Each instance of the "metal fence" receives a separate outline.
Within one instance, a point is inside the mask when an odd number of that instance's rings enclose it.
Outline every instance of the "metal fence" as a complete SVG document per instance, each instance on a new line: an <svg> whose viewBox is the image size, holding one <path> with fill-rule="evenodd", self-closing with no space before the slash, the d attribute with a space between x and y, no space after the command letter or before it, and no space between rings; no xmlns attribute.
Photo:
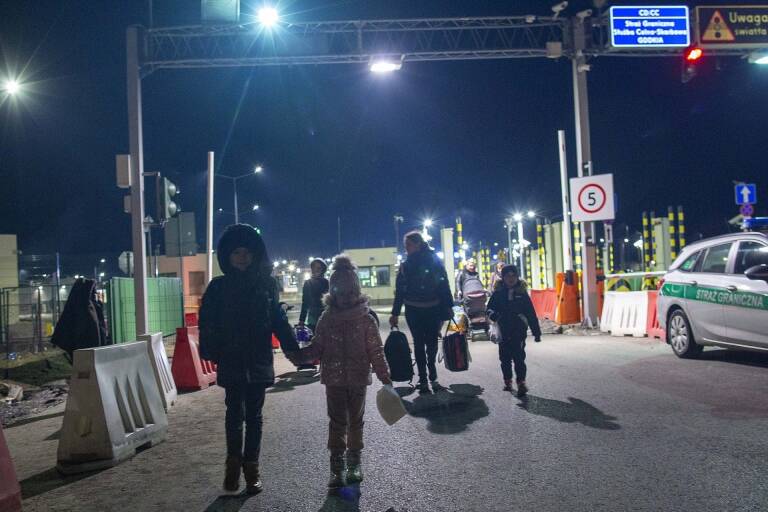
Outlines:
<svg viewBox="0 0 768 512"><path fill-rule="evenodd" d="M68 290L64 287L48 285L31 287L0 288L0 349L6 357L18 352L38 352L44 350L53 332L54 327L65 304Z"/></svg>

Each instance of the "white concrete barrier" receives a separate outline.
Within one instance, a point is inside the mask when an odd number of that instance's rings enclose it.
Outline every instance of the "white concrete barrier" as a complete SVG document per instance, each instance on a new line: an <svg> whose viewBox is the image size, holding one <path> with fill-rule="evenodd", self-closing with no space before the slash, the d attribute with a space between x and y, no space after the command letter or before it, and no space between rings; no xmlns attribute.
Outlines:
<svg viewBox="0 0 768 512"><path fill-rule="evenodd" d="M155 375L155 379L166 411L174 404L178 396L178 392L172 374L166 351L164 346L162 332L158 333L149 334L139 336L139 340L147 341L148 354Z"/></svg>
<svg viewBox="0 0 768 512"><path fill-rule="evenodd" d="M604 295L604 299L602 312L600 320L600 331L606 333L610 331L616 304L616 292L606 292Z"/></svg>
<svg viewBox="0 0 768 512"><path fill-rule="evenodd" d="M139 448L152 446L166 439L168 423L159 390L155 382L146 341L136 342L75 351L72 378L59 442L57 458L57 469L64 474L71 474L114 466L134 455Z"/></svg>
<svg viewBox="0 0 768 512"><path fill-rule="evenodd" d="M636 292L606 292L603 315L601 319L601 330L608 329L613 336L626 336L643 337L647 335L648 292L644 291Z"/></svg>

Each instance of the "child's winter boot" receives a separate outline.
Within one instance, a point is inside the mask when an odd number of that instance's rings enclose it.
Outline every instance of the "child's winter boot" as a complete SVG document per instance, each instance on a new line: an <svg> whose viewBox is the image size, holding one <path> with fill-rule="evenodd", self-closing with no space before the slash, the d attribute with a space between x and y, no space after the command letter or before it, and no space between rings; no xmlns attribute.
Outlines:
<svg viewBox="0 0 768 512"><path fill-rule="evenodd" d="M517 396L521 398L527 395L529 389L527 386L525 381L517 381L517 385L518 389Z"/></svg>
<svg viewBox="0 0 768 512"><path fill-rule="evenodd" d="M348 450L346 455L347 471L347 483L358 483L363 481L363 473L361 465L361 450Z"/></svg>
<svg viewBox="0 0 768 512"><path fill-rule="evenodd" d="M233 494L238 492L241 473L241 466L242 462L239 456L227 456L225 467L225 477L223 485L223 489L227 493Z"/></svg>
<svg viewBox="0 0 768 512"><path fill-rule="evenodd" d="M512 383L511 379L504 379L504 385L503 390L506 391L512 391Z"/></svg>
<svg viewBox="0 0 768 512"><path fill-rule="evenodd" d="M258 462L249 462L247 461L243 463L243 468L246 484L246 493L252 495L260 493L263 489L263 485L261 479L260 480L259 466Z"/></svg>
<svg viewBox="0 0 768 512"><path fill-rule="evenodd" d="M345 484L344 476L345 464L344 456L339 454L335 454L330 456L330 475L328 485L329 488L334 488L343 487Z"/></svg>

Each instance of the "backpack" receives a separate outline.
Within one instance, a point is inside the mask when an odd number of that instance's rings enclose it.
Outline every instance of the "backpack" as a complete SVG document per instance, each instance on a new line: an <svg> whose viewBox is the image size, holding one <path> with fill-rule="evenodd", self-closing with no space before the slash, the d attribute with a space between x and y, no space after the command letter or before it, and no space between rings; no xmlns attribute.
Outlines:
<svg viewBox="0 0 768 512"><path fill-rule="evenodd" d="M446 333L442 342L442 349L439 360L444 360L446 369L453 372L468 371L471 359L465 334L461 332L453 332L450 334Z"/></svg>
<svg viewBox="0 0 768 512"><path fill-rule="evenodd" d="M406 335L395 328L393 328L386 340L384 347L385 357L389 366L392 381L412 381L414 374L410 348Z"/></svg>

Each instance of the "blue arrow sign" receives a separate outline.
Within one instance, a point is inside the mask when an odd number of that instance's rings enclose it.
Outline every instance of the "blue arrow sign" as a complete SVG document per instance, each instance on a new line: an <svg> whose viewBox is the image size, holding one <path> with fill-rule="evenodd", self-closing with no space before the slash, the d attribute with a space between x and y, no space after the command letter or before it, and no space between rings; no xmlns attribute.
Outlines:
<svg viewBox="0 0 768 512"><path fill-rule="evenodd" d="M744 183L735 185L735 201L737 205L751 204L755 204L757 202L756 193L756 184L742 184Z"/></svg>
<svg viewBox="0 0 768 512"><path fill-rule="evenodd" d="M611 45L615 47L686 47L690 45L690 29L689 14L687 6L679 5L677 6L615 6L610 8L610 23Z"/></svg>

